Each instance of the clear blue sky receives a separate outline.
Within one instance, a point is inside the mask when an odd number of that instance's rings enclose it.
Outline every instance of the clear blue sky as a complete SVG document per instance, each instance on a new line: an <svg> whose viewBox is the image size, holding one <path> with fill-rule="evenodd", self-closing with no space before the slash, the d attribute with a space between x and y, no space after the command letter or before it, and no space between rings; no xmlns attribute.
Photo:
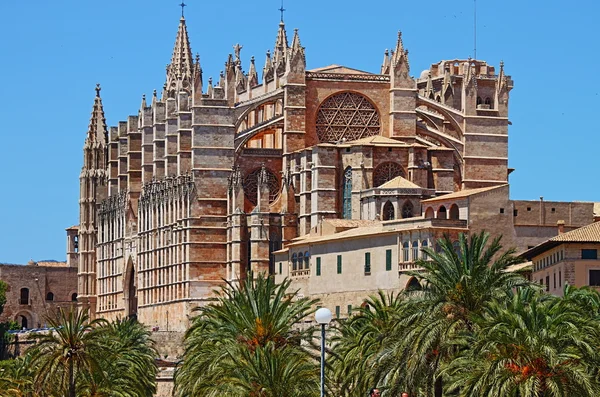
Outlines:
<svg viewBox="0 0 600 397"><path fill-rule="evenodd" d="M0 202L0 262L25 263L30 259L65 259L65 228L78 223L79 174L82 161L82 149L97 81L101 83L107 122L113 125L138 111L142 96L162 87L175 38L180 13L179 0L27 1L0 0L0 74L3 83L0 92L1 181ZM600 104L600 84L597 77L600 61L598 21L600 4L597 0L559 1L478 1L478 58L497 66L502 59L516 84L510 98L510 166L517 169L511 176L511 197L517 199L600 201L598 162L600 128L596 118ZM404 45L410 50L411 73L417 76L432 63L449 58L466 58L473 55L473 0L423 1L286 0L286 24L289 36L298 27L309 69L335 63L378 73L385 48L394 48L397 30L403 30ZM273 48L279 19L279 0L211 1L187 0L186 17L193 51L200 54L206 82L211 75L216 78L234 44L243 44L242 57L245 71L253 54L261 70L266 50Z"/></svg>

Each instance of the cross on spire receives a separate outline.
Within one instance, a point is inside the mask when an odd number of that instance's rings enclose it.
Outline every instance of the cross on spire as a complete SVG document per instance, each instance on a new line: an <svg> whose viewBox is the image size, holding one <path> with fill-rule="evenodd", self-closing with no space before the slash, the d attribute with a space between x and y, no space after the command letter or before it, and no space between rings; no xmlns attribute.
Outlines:
<svg viewBox="0 0 600 397"><path fill-rule="evenodd" d="M188 6L183 2L185 1L182 1L181 4L178 5L182 8L182 19L184 16L184 7Z"/></svg>
<svg viewBox="0 0 600 397"><path fill-rule="evenodd" d="M284 12L285 10L283 0L281 2L281 8L279 10L281 13L281 22L285 21L284 20Z"/></svg>

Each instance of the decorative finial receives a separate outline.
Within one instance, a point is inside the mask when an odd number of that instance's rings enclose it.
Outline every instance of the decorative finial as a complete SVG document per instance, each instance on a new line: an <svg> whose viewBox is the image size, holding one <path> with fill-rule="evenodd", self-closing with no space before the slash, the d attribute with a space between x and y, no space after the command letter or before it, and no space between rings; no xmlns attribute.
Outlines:
<svg viewBox="0 0 600 397"><path fill-rule="evenodd" d="M240 61L240 55L242 48L243 50L243 45L242 47L239 43L234 46L233 45L236 61Z"/></svg>
<svg viewBox="0 0 600 397"><path fill-rule="evenodd" d="M195 60L196 60L196 64L199 64L200 56L199 58L199 53L196 53Z"/></svg>
<svg viewBox="0 0 600 397"><path fill-rule="evenodd" d="M504 68L504 62L502 59L500 62L500 67L503 68Z"/></svg>
<svg viewBox="0 0 600 397"><path fill-rule="evenodd" d="M208 82L211 87L213 83L213 78L211 77L209 77Z"/></svg>
<svg viewBox="0 0 600 397"><path fill-rule="evenodd" d="M280 20L282 24L284 21L284 14L285 10L283 0L281 2L281 8L279 10L281 13L281 20Z"/></svg>
<svg viewBox="0 0 600 397"><path fill-rule="evenodd" d="M255 58L253 55L250 60L253 65L255 62Z"/></svg>
<svg viewBox="0 0 600 397"><path fill-rule="evenodd" d="M95 91L96 89L96 97L100 97L100 95L101 87L99 83L97 83L96 86Z"/></svg>
<svg viewBox="0 0 600 397"><path fill-rule="evenodd" d="M155 88L153 91L153 97L156 98L157 96L157 91Z"/></svg>
<svg viewBox="0 0 600 397"><path fill-rule="evenodd" d="M182 13L181 17L184 18L184 7L187 6L182 0L182 3L178 5L182 8Z"/></svg>

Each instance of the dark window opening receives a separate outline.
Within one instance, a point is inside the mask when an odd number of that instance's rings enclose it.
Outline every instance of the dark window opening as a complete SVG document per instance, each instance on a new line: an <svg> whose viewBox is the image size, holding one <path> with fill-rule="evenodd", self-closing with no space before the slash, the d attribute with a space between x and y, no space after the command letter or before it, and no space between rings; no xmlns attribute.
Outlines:
<svg viewBox="0 0 600 397"><path fill-rule="evenodd" d="M546 277L545 283L546 291L549 291L550 285L550 278L551 277L547 276Z"/></svg>
<svg viewBox="0 0 600 397"><path fill-rule="evenodd" d="M530 212L531 211L531 207L527 207L527 211Z"/></svg>
<svg viewBox="0 0 600 397"><path fill-rule="evenodd" d="M336 306L335 309L336 318L338 318L339 320L340 316L340 306Z"/></svg>
<svg viewBox="0 0 600 397"><path fill-rule="evenodd" d="M600 286L600 270L589 270L589 285L592 286Z"/></svg>
<svg viewBox="0 0 600 397"><path fill-rule="evenodd" d="M19 303L23 305L28 305L29 303L29 289L27 288L21 288L20 293L20 298Z"/></svg>
<svg viewBox="0 0 600 397"><path fill-rule="evenodd" d="M52 292L48 292L46 296L46 301L54 301L54 294Z"/></svg>
<svg viewBox="0 0 600 397"><path fill-rule="evenodd" d="M516 208L513 212L514 217L515 216L518 216L518 211Z"/></svg>
<svg viewBox="0 0 600 397"><path fill-rule="evenodd" d="M73 293L71 296L71 301L75 302L77 301L77 297L78 297L77 293Z"/></svg>
<svg viewBox="0 0 600 397"><path fill-rule="evenodd" d="M555 208L551 208L551 212L554 213L556 212L556 209Z"/></svg>
<svg viewBox="0 0 600 397"><path fill-rule="evenodd" d="M500 214L504 214L504 208L500 208Z"/></svg>
<svg viewBox="0 0 600 397"><path fill-rule="evenodd" d="M597 250L598 249L582 249L581 252L581 259L591 259L593 260L598 259Z"/></svg>

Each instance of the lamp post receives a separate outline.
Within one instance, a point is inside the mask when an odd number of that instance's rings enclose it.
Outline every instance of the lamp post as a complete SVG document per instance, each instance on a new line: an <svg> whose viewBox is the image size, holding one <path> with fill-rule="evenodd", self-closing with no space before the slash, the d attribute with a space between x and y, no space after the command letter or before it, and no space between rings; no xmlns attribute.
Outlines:
<svg viewBox="0 0 600 397"><path fill-rule="evenodd" d="M321 308L316 311L315 316L316 321L321 325L321 371L320 375L321 383L321 392L320 396L323 397L325 396L325 326L330 322L332 318L332 314L330 310L326 308Z"/></svg>

